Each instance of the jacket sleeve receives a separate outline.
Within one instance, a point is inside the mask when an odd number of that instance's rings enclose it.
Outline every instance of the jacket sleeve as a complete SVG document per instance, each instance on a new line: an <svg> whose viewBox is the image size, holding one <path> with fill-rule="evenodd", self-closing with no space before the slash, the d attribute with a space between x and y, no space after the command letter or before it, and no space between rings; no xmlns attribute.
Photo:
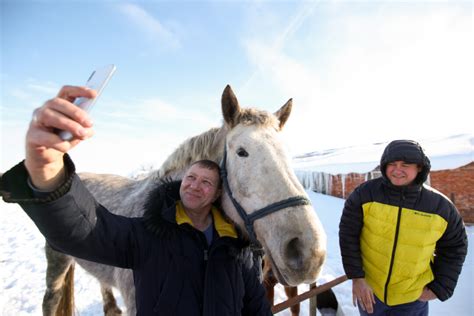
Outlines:
<svg viewBox="0 0 474 316"><path fill-rule="evenodd" d="M131 268L138 262L132 251L138 249L135 231L140 228L140 223L135 220L112 214L97 202L92 195L84 186L79 178L74 172L74 166L66 155L65 160L67 179L60 188L44 197L35 197L27 183L28 173L22 162L4 174L1 179L0 185L2 196L6 202L18 203L32 220L54 249L87 260L125 268Z"/></svg>
<svg viewBox="0 0 474 316"><path fill-rule="evenodd" d="M436 295L440 301L444 301L451 297L456 286L467 252L467 236L462 218L453 204L449 201L449 211L448 224L445 232L437 243L436 246L434 259L432 263L432 269L434 276L434 280L427 285Z"/></svg>
<svg viewBox="0 0 474 316"><path fill-rule="evenodd" d="M345 202L339 226L339 241L343 266L346 274L349 279L366 277L362 266L362 260L360 246L360 238L363 222L363 215L362 204L360 194L360 187L357 187L351 194Z"/></svg>
<svg viewBox="0 0 474 316"><path fill-rule="evenodd" d="M258 267L254 263L251 267L247 264L243 263L242 272L245 286L244 303L244 307L241 315L248 316L263 316L272 315L270 303L268 301L265 290L260 280Z"/></svg>

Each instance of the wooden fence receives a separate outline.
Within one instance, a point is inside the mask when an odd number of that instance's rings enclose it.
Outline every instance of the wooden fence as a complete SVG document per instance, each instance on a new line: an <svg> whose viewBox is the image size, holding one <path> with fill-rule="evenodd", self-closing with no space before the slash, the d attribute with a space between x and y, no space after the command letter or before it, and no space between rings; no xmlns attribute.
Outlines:
<svg viewBox="0 0 474 316"><path fill-rule="evenodd" d="M314 286L308 291L291 298L287 300L272 307L272 313L275 314L280 312L307 299L315 299L316 295L328 290L337 285L344 282L348 279L346 275L343 275L333 280L323 284L319 286ZM310 315L316 315L316 304L317 303L313 302L310 307Z"/></svg>

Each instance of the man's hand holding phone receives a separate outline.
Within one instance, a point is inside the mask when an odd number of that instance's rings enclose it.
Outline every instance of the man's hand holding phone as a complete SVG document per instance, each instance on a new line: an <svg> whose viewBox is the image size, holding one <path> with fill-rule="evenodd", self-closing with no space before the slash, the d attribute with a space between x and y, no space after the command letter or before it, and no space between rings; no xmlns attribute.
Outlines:
<svg viewBox="0 0 474 316"><path fill-rule="evenodd" d="M25 165L29 173L33 185L39 189L44 190L53 190L63 182L63 155L83 140L93 136L92 123L87 112L72 103L75 98L80 97L94 98L96 94L95 91L84 87L68 86L64 86L60 91L56 97L46 102L39 108L34 111L33 117L26 135L26 152ZM61 139L57 133L58 130L66 130L71 132L75 136L69 141L65 141Z"/></svg>
<svg viewBox="0 0 474 316"><path fill-rule="evenodd" d="M28 171L33 185L37 188L43 190L54 190L64 181L63 158L64 154L81 142L93 135L92 122L86 110L90 109L73 103L78 99L95 101L98 95L105 85L106 82L101 85L99 92L88 87L68 86L62 87L57 96L46 102L39 108L35 109L26 137L26 152L25 165Z"/></svg>
<svg viewBox="0 0 474 316"><path fill-rule="evenodd" d="M116 69L115 65L108 65L101 68L94 70L89 77L86 83L86 87L95 90L97 94L92 98L84 97L80 96L74 99L74 103L76 106L90 113L90 111L97 100L110 79L114 73ZM58 131L60 137L64 140L71 140L74 136L72 132L66 129Z"/></svg>

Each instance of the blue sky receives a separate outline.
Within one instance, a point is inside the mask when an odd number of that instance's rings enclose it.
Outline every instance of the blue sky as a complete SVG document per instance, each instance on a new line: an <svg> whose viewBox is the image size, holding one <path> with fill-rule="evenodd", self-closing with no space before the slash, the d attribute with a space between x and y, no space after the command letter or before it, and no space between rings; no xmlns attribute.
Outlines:
<svg viewBox="0 0 474 316"><path fill-rule="evenodd" d="M4 171L23 157L23 139L33 110L55 94L63 84L83 85L93 68L112 63L118 68L92 112L97 136L75 148L72 154L80 170L126 174L138 167L153 164L157 166L185 139L221 124L220 97L226 84L231 84L242 106L253 106L273 113L291 97L294 103L293 111L282 135L292 155L330 148L386 141L397 138L425 139L473 132L472 121L474 57L473 1L160 1L9 1L1 0L1 101L0 105L1 135L0 171Z"/></svg>

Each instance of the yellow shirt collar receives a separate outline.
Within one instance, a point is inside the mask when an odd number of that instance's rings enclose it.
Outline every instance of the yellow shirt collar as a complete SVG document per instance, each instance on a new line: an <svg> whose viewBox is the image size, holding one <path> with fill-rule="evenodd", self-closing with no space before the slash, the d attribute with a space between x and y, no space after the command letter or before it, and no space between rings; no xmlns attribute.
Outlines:
<svg viewBox="0 0 474 316"><path fill-rule="evenodd" d="M214 226L220 238L221 237L228 237L237 238L237 233L235 228L232 223L228 222L221 213L215 206L212 206L211 211L213 219ZM179 225L187 223L193 227L193 223L185 211L181 201L176 201L176 223Z"/></svg>

